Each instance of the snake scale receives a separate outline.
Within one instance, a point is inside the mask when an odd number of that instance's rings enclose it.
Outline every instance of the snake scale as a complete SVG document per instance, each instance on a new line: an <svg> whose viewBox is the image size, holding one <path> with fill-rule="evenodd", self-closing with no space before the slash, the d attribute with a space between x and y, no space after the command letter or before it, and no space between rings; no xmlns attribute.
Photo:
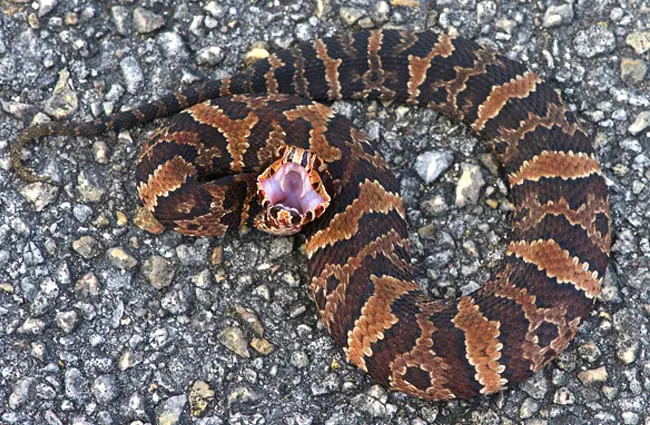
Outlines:
<svg viewBox="0 0 650 425"><path fill-rule="evenodd" d="M310 285L323 323L350 361L389 387L421 398L456 399L497 392L536 373L566 348L597 298L608 261L611 235L606 185L590 140L557 92L523 65L467 39L428 31L370 30L307 42L275 53L227 79L204 81L135 109L85 123L51 123L25 129L13 149L14 169L28 180L35 177L19 163L23 144L43 136L60 135L90 136L125 129L162 117L174 115L146 144L136 166L139 195L145 205L163 225L187 235L222 235L230 228L252 227L280 234L305 231ZM514 205L512 236L502 263L487 283L471 295L449 300L433 300L415 284L410 262L405 212L395 177L362 131L321 103L340 99L379 100L429 107L468 125L475 134L488 141L504 168Z"/></svg>

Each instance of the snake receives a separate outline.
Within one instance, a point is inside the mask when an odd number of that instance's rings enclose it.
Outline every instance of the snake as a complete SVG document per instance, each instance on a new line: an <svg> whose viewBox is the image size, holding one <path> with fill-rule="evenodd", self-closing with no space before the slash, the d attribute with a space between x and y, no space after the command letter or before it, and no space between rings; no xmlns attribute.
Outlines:
<svg viewBox="0 0 650 425"><path fill-rule="evenodd" d="M170 119L150 136L137 160L135 174L141 202L161 224L185 235L220 236L232 229L257 229L282 236L303 232L312 295L325 328L352 363L389 388L425 399L452 400L499 392L535 374L567 348L597 300L608 263L611 240L611 224L606 184L591 140L557 90L520 63L466 38L432 31L378 29L357 31L296 44L275 52L227 78L202 80L178 91L135 108L85 122L52 122L23 129L12 148L13 169L26 181L40 179L20 162L24 144L48 135L93 136L111 131L118 132L165 116ZM469 127L472 133L488 142L504 171L513 205L512 228L503 259L486 283L470 294L451 299L434 299L415 282L410 256L406 210L399 194L399 183L368 136L327 105L336 100L378 101L430 108Z"/></svg>

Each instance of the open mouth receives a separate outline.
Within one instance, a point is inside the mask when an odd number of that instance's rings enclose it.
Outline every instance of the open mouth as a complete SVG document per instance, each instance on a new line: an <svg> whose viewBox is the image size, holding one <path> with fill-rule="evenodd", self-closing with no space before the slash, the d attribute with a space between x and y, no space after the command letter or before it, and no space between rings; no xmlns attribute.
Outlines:
<svg viewBox="0 0 650 425"><path fill-rule="evenodd" d="M261 185L267 198L272 205L287 210L295 212L299 215L303 215L309 211L314 209L326 201L324 197L318 193L314 189L311 183L309 174L305 168L295 163L285 163L273 176L261 181Z"/></svg>
<svg viewBox="0 0 650 425"><path fill-rule="evenodd" d="M289 148L280 159L269 166L258 178L258 195L261 203L266 212L264 223L257 227L272 234L286 235L296 233L306 224L320 216L329 205L330 198L325 189L319 173L314 166L315 159L308 151L298 148Z"/></svg>

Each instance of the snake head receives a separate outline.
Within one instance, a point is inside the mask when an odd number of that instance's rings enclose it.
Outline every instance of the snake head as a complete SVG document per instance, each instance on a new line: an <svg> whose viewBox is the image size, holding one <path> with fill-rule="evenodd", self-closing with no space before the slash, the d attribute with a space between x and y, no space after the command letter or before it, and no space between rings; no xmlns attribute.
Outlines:
<svg viewBox="0 0 650 425"><path fill-rule="evenodd" d="M276 235L290 235L299 232L303 226L321 216L331 201L330 196L325 189L321 174L325 169L324 164L317 157L306 150L298 147L283 146L278 151L279 159L274 162L262 173L257 177L257 187L258 197L263 210L262 215L255 225L257 229Z"/></svg>

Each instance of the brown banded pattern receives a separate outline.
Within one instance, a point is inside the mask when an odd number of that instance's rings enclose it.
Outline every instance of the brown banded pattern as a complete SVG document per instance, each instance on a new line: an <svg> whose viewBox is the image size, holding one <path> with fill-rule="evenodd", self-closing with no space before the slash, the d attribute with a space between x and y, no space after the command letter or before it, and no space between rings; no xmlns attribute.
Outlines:
<svg viewBox="0 0 650 425"><path fill-rule="evenodd" d="M553 360L571 342L598 295L608 262L611 229L606 186L590 139L555 90L521 64L469 40L440 34L386 29L357 32L298 44L295 48L281 50L226 79L204 81L148 104L87 123L50 123L25 129L12 147L13 168L26 180L36 177L19 162L22 145L48 135L93 136L173 115L167 125L155 132L138 159L136 174L141 201L166 226L188 235L223 235L227 230L260 225L262 211L256 197L255 177L276 160L284 145L307 150L320 163L322 186L333 199L321 218L304 226L311 289L326 328L352 361L376 379L397 390L423 398L454 399L492 393L523 380ZM512 238L501 266L481 289L457 300L434 301L416 286L411 268L404 206L398 194L399 184L371 142L346 119L316 101L329 102L340 99L381 99L429 107L460 121L491 144L505 171L515 205Z"/></svg>

